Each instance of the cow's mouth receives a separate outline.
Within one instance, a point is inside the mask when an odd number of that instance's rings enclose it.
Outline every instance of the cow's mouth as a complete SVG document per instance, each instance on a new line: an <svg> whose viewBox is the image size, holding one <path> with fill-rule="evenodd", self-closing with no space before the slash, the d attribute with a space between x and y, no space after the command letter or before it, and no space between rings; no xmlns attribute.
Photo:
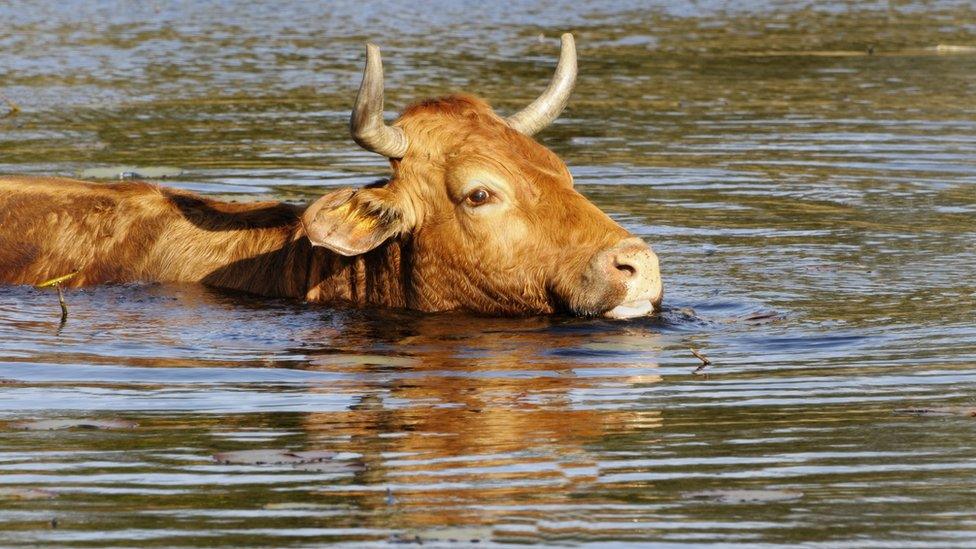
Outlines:
<svg viewBox="0 0 976 549"><path fill-rule="evenodd" d="M626 319L649 315L656 310L655 304L650 299L640 299L630 302L621 304L605 313L603 317L615 319Z"/></svg>

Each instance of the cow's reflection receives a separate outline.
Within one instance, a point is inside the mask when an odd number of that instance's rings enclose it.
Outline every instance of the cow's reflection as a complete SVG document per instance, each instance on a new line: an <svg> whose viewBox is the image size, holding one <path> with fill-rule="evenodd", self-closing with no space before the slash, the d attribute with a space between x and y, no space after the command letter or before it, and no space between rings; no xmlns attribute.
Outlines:
<svg viewBox="0 0 976 549"><path fill-rule="evenodd" d="M358 391L357 404L344 412L306 414L303 425L312 447L329 448L338 444L363 456L367 469L352 487L329 487L347 494L357 493L377 505L384 505L387 487L394 491L400 503L428 504L446 499L474 504L512 505L541 500L553 502L586 495L599 475L598 456L613 449L615 437L645 436L651 444L661 423L660 411L642 409L634 389L660 381L653 358L660 346L659 336L646 328L542 319L498 320L448 315L412 318L398 325L386 340L365 348L361 332L350 336L348 353L314 356L311 368L354 374L356 381L351 387L320 386L316 391ZM435 512L418 508L416 520L438 524L446 521Z"/></svg>

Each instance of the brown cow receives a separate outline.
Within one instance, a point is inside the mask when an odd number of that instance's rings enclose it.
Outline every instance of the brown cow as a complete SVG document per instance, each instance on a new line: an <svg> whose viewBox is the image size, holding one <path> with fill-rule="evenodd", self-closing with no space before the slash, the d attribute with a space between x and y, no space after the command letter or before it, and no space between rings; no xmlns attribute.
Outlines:
<svg viewBox="0 0 976 549"><path fill-rule="evenodd" d="M304 209L278 203L231 204L144 183L98 184L59 178L0 177L0 283L33 284L78 270L72 285L135 281L196 282L263 295L433 311L460 310L499 315L515 315L564 312L586 316L628 317L650 313L661 301L662 289L657 257L643 241L629 234L574 189L572 177L561 159L530 137L553 121L566 104L576 78L576 56L572 36L566 34L553 82L534 103L510 118L499 118L483 100L460 94L411 105L391 127L383 122L383 77L379 49L368 44L366 69L352 116L351 129L357 144L390 158L393 174L388 181L359 189L345 188L329 193Z"/></svg>

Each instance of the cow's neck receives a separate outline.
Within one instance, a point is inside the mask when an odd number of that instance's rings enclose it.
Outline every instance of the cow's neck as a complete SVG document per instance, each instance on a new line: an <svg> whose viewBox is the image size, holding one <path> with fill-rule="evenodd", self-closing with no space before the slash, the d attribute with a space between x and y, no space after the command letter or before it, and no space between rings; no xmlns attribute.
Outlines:
<svg viewBox="0 0 976 549"><path fill-rule="evenodd" d="M305 299L312 302L344 302L361 306L370 305L389 307L406 307L408 303L407 290L409 284L404 275L411 271L407 265L409 253L407 245L395 239L387 242L370 252L354 257L344 257L323 248L309 246L307 239L301 239L309 248L308 276Z"/></svg>
<svg viewBox="0 0 976 549"><path fill-rule="evenodd" d="M273 297L287 297L322 303L349 303L361 306L372 305L391 307L405 307L407 303L406 292L407 282L401 273L409 272L401 253L407 246L393 239L369 253L353 257L344 257L320 247L313 247L298 224L288 227L280 227L273 231L259 230L237 232L233 245L223 245L222 250L208 249L207 254L226 255L226 262L222 267L207 274L200 282L213 286ZM245 259L239 256L244 249L250 250Z"/></svg>

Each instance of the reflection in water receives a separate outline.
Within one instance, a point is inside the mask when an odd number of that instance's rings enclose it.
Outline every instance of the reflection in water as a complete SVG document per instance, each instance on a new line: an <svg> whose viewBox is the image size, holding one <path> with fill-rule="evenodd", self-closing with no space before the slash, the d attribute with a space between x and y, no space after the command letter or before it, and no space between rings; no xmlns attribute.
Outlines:
<svg viewBox="0 0 976 549"><path fill-rule="evenodd" d="M348 139L348 113L360 75L364 39L380 41L388 68L388 107L395 111L414 99L459 90L478 92L506 114L535 97L550 74L559 32L573 28L580 48L581 79L566 115L539 138L568 162L580 190L660 253L668 291L662 316L624 323L560 318L501 319L325 308L219 292L195 286L127 285L68 291L71 318L60 330L56 296L29 288L0 288L0 539L4 546L294 545L445 540L566 544L640 541L840 546L973 544L971 417L894 415L896 408L972 407L976 397L976 251L976 131L973 8L966 2L941 1L876 7L841 1L805 6L775 3L555 2L519 10L499 10L491 3L449 2L383 8L347 2L259 7L232 2L183 6L67 2L0 7L0 91L21 105L21 113L0 119L0 172L73 174L90 167L175 166L183 171L165 183L232 199L312 200L336 185L363 185L386 173L383 160L361 151ZM217 464L214 452L262 448L336 451L335 459L320 463L264 465ZM129 419L135 429L25 431L8 423L33 418ZM716 362L698 377L690 347L701 349Z"/></svg>
<svg viewBox="0 0 976 549"><path fill-rule="evenodd" d="M484 508L510 508L518 514L548 505L571 505L593 487L598 468L587 448L614 433L634 433L660 426L659 411L621 409L588 400L606 389L606 382L625 390L632 383L651 383L660 380L652 364L633 367L600 358L600 349L608 348L619 354L637 340L653 354L655 338L610 334L596 337L596 343L580 343L578 334L563 334L547 329L548 322L483 321L466 328L454 318L432 317L409 327L418 334L396 340L396 348L415 351L416 362L407 364L377 360L378 365L361 367L364 378L384 380L379 386L372 387L347 412L310 414L302 420L311 443L330 448L343 439L372 466L360 482L325 488L329 494L364 497L364 504L382 506L388 489L396 500L396 514L419 528L485 524ZM567 360L552 351L569 350L585 360ZM313 361L317 368L331 369L329 358ZM458 512L444 514L443 508L457 508ZM343 372L350 372L343 361L338 361Z"/></svg>

